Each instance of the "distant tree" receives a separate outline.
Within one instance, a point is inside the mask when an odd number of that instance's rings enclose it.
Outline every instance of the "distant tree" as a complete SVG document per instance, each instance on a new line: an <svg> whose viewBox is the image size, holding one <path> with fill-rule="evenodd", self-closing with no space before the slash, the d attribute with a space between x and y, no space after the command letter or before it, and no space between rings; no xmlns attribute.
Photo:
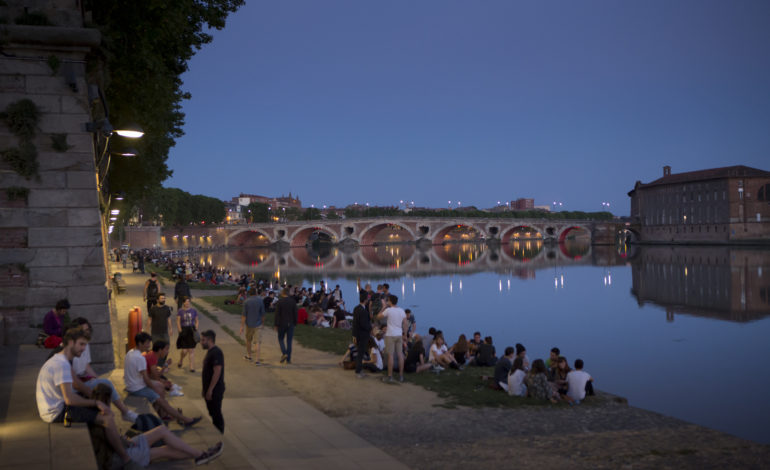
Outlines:
<svg viewBox="0 0 770 470"><path fill-rule="evenodd" d="M341 218L337 213L336 211L328 211L326 214L326 218L329 220L337 220Z"/></svg>
<svg viewBox="0 0 770 470"><path fill-rule="evenodd" d="M302 217L303 220L320 220L321 218L321 210L313 207L311 207L306 209Z"/></svg>
<svg viewBox="0 0 770 470"><path fill-rule="evenodd" d="M264 203L257 202L253 202L242 209L242 216L250 223L264 223L269 221L270 215L269 205Z"/></svg>

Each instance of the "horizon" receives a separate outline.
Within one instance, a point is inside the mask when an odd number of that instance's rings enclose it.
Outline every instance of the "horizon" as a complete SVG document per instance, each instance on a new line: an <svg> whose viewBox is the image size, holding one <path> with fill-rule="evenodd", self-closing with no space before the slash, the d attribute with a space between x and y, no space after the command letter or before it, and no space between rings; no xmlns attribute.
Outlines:
<svg viewBox="0 0 770 470"><path fill-rule="evenodd" d="M339 0L317 4L306 0L279 4L248 3L230 17L224 30L213 32L214 40L192 58L183 86L193 97L184 103L186 133L169 152L168 166L175 173L163 185L227 200L241 192L276 197L290 192L303 200L303 206L344 205L355 202L395 207L402 198L424 207L447 207L447 200L486 209L499 202L531 197L537 206L562 202L562 210L597 212L609 201L612 214L628 215L631 203L627 195L637 181L648 182L659 178L666 164L676 173L736 165L765 169L770 151L770 24L770 3L754 0L737 4L714 1L649 2L632 4L614 2L530 4L495 1L476 6L457 1L393 2L378 6Z"/></svg>

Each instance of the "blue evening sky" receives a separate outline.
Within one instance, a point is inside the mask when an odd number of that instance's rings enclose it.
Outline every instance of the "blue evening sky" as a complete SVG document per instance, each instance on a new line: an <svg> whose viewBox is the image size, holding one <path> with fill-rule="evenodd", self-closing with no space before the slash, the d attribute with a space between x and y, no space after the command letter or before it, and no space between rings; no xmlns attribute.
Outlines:
<svg viewBox="0 0 770 470"><path fill-rule="evenodd" d="M533 197L539 206L560 200L566 210L599 210L606 200L617 215L629 214L627 193L638 179L647 182L662 176L663 164L678 172L740 164L770 170L770 2L762 0L718 1L697 0L595 1L429 1L293 0L268 2L249 0L191 61L183 86L193 97L184 104L186 134L171 151L168 163L174 174L165 185L228 200L242 192L274 196L298 194L304 205L363 203L394 205L401 199L414 200L417 206L446 206L448 200L482 208L520 197Z"/></svg>

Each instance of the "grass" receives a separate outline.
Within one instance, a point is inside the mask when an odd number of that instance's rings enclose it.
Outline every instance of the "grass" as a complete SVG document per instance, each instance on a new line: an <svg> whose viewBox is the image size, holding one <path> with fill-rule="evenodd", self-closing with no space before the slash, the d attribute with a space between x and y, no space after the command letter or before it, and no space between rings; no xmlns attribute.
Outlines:
<svg viewBox="0 0 770 470"><path fill-rule="evenodd" d="M210 312L204 307L199 303L193 302L192 303L196 310L207 317L220 326L220 328L236 340L240 345L245 346L245 341L238 335L233 331L226 325L222 324L217 316Z"/></svg>
<svg viewBox="0 0 770 470"><path fill-rule="evenodd" d="M549 402L510 396L503 392L491 389L481 380L481 376L492 376L494 371L493 367L467 367L462 371L447 369L438 375L429 372L406 374L407 381L437 393L445 402L443 406L452 408L462 406L477 408L482 407L497 407L514 408L528 406L569 406L565 403L553 405ZM351 334L349 330L329 328L317 328L307 325L298 325L294 331L294 338L304 347L341 355L345 352L351 341ZM242 306L225 304L226 296L205 296L200 299L229 314L241 316ZM196 308L216 322L240 343L244 344L243 340L232 332L210 313L196 304ZM273 327L274 313L267 313L264 322L269 327ZM594 396L584 403L591 404L603 400L598 396Z"/></svg>

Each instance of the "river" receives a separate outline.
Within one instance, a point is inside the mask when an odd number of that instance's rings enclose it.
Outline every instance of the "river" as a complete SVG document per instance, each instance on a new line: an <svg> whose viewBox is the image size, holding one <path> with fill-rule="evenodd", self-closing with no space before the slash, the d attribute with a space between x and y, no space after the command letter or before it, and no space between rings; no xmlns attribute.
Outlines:
<svg viewBox="0 0 770 470"><path fill-rule="evenodd" d="M331 287L339 283L350 310L356 304L356 285L389 283L391 291L400 298L399 305L415 312L419 334L432 326L442 330L451 345L462 332L468 336L477 331L493 337L499 354L507 346L523 342L531 359L547 358L551 347L557 346L570 362L582 357L598 388L628 398L628 403L765 444L770 443L770 404L765 395L770 388L770 378L762 362L770 352L770 250L743 248L664 246L624 248L591 246L574 239L566 245L548 246L538 240L518 241L501 247L478 244L451 244L434 246L392 245L343 250L323 244L277 252L262 248L200 253L192 259L216 266L225 266L238 273L251 272L263 277L318 287L322 279Z"/></svg>

